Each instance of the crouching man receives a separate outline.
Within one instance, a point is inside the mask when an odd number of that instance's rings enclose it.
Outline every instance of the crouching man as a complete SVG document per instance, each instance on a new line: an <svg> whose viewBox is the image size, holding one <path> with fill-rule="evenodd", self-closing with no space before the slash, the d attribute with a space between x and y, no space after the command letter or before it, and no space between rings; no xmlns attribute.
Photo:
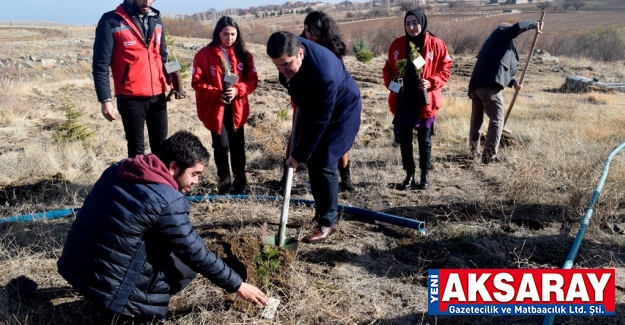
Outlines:
<svg viewBox="0 0 625 325"><path fill-rule="evenodd" d="M189 132L181 131L166 139L157 155L141 155L121 161L105 170L90 192L71 227L61 256L57 263L59 273L81 294L105 309L95 319L96 324L124 323L149 324L156 320L165 318L171 296L186 287L199 272L218 286L258 305L264 305L267 301L266 295L254 286L243 282L240 276L226 265L222 260L206 248L205 244L193 229L189 217L189 205L183 194L189 192L196 183L209 159L209 153L197 137Z"/></svg>

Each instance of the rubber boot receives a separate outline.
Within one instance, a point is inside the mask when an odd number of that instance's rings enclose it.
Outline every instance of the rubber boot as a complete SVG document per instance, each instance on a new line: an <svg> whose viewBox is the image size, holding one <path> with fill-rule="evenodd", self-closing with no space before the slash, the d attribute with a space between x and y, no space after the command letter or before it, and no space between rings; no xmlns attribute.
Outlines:
<svg viewBox="0 0 625 325"><path fill-rule="evenodd" d="M428 171L426 169L425 171L421 171L420 183L419 184L417 188L417 189L422 190L426 190L430 188L430 184Z"/></svg>
<svg viewBox="0 0 625 325"><path fill-rule="evenodd" d="M246 177L244 173L243 175L236 175L234 176L234 180L232 184L233 189L231 193L231 194L240 195L247 195L248 193Z"/></svg>
<svg viewBox="0 0 625 325"><path fill-rule="evenodd" d="M350 165L351 161L348 161L347 165L344 168L339 165L339 168L338 166L341 181L339 189L341 190L339 191L345 191L350 192L354 191L354 187L352 183L351 178Z"/></svg>
<svg viewBox="0 0 625 325"><path fill-rule="evenodd" d="M415 188L415 177L414 179L415 171L413 170L411 171L406 171L406 177L399 187L400 190L407 190L413 188Z"/></svg>

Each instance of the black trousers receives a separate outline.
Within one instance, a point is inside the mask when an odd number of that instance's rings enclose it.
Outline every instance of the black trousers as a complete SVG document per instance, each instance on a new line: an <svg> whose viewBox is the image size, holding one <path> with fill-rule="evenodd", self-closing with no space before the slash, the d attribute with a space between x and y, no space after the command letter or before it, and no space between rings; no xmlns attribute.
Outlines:
<svg viewBox="0 0 625 325"><path fill-rule="evenodd" d="M230 105L226 105L223 121L221 134L211 132L214 157L220 182L222 182L230 176L230 165L232 168L232 173L234 176L234 188L242 188L246 186L245 168L246 162L245 152L244 125L234 131L232 113Z"/></svg>
<svg viewBox="0 0 625 325"><path fill-rule="evenodd" d="M144 130L146 123L148 132L150 146L152 153L157 153L168 134L168 128L166 98L165 93L151 97L117 96L117 103L118 110L121 116L127 142L128 153L128 157L136 157L134 156L145 154L144 137Z"/></svg>
<svg viewBox="0 0 625 325"><path fill-rule="evenodd" d="M409 126L400 126L399 130L400 150L401 152L403 169L409 172L414 172L416 168L413 155L413 132L414 128ZM417 133L419 156L419 168L423 171L428 171L431 167L431 155L432 141L431 143L432 128L417 127Z"/></svg>
<svg viewBox="0 0 625 325"><path fill-rule="evenodd" d="M326 166L307 165L311 189L316 208L315 217L321 226L330 227L336 225L338 214L338 191L339 187L338 183L339 175L337 164L337 161Z"/></svg>

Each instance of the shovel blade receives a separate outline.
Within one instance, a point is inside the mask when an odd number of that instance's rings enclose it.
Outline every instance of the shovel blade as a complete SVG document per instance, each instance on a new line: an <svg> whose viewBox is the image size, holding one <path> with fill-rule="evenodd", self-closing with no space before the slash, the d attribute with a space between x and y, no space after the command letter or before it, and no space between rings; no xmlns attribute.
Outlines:
<svg viewBox="0 0 625 325"><path fill-rule="evenodd" d="M293 251L296 251L298 246L299 242L296 238L290 237L286 237L288 238L285 238L284 244L282 248ZM263 244L273 245L275 246L279 246L279 237L277 236L262 236L261 240Z"/></svg>
<svg viewBox="0 0 625 325"><path fill-rule="evenodd" d="M267 234L267 223L264 223L262 230L261 243L276 246L280 246L279 241L279 235L273 236ZM284 243L281 247L288 250L296 251L299 243L298 237L302 228L298 228L297 231L296 237L287 237L284 239Z"/></svg>

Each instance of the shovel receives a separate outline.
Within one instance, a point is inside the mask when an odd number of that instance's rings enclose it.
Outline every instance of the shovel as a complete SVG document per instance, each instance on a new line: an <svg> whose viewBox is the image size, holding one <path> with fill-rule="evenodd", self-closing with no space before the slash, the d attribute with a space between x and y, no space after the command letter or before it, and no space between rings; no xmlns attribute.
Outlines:
<svg viewBox="0 0 625 325"><path fill-rule="evenodd" d="M296 251L299 243L298 238L301 231L301 225L291 225L287 224L293 175L294 168L289 164L287 171L287 176L284 193L284 199L280 216L279 231L277 236L273 236L267 235L267 228L269 224L275 225L275 223L263 223L261 240L263 244L275 245L289 250ZM294 120L291 137L291 152L295 146L297 137L297 128L300 117L300 110L298 109ZM295 228L297 229L295 237L286 237L286 228Z"/></svg>
<svg viewBox="0 0 625 325"><path fill-rule="evenodd" d="M528 57L526 63L519 80L519 84L523 84L523 81L529 65L531 59L536 46L537 41L539 33L537 31L534 36L534 37ZM517 89L515 92L508 109L505 115L504 122L504 128L502 136L502 140L507 137L514 138L509 130L506 130L505 127L507 121L510 114L519 92ZM543 23L546 11L543 9L539 22L539 27Z"/></svg>

